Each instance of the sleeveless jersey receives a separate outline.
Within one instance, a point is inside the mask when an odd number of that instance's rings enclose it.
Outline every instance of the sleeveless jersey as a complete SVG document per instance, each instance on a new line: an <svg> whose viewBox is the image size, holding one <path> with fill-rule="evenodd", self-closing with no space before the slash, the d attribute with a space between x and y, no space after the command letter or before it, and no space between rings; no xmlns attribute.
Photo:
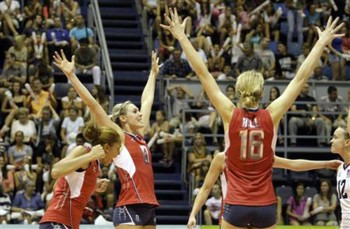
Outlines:
<svg viewBox="0 0 350 229"><path fill-rule="evenodd" d="M41 220L40 223L49 222L53 222L60 223L73 228L74 229L78 229L80 224L84 209L89 201L92 194L95 191L97 179L100 175L99 162L94 160L85 171L79 172L75 171L68 175L64 177L59 178L55 186L54 194L49 206Z"/></svg>
<svg viewBox="0 0 350 229"><path fill-rule="evenodd" d="M226 168L225 173L227 181L227 188L225 204L249 206L264 206L276 203L276 199L272 182L272 169L274 158L274 151L276 140L276 135L269 110L259 109L255 111L247 111L243 109L234 109L233 113L225 139L227 143L226 158Z"/></svg>
<svg viewBox="0 0 350 229"><path fill-rule="evenodd" d="M338 198L340 202L342 216L341 227L339 228L350 228L350 167L349 165L345 165L345 163L343 163L338 167L337 174L337 192Z"/></svg>
<svg viewBox="0 0 350 229"><path fill-rule="evenodd" d="M125 146L114 160L114 162L117 167L117 173L122 186L117 204L117 207L125 205L136 204L140 204L144 203L158 206L159 204L156 198L154 188L154 178L151 155L150 151L145 141L138 136L133 135L129 133L125 133Z"/></svg>

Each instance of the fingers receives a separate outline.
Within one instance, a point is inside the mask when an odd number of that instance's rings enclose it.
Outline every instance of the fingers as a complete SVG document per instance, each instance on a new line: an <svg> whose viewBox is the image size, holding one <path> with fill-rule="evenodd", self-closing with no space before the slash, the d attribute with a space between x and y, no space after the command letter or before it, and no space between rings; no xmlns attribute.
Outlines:
<svg viewBox="0 0 350 229"><path fill-rule="evenodd" d="M184 27L185 27L187 23L187 22L189 19L189 17L187 17L183 20L182 25Z"/></svg>
<svg viewBox="0 0 350 229"><path fill-rule="evenodd" d="M171 17L172 22L173 21L175 16L172 8L169 8L170 15Z"/></svg>
<svg viewBox="0 0 350 229"><path fill-rule="evenodd" d="M336 25L339 20L339 17L337 17L332 23L330 27L333 29Z"/></svg>
<svg viewBox="0 0 350 229"><path fill-rule="evenodd" d="M72 59L71 61L73 65L75 65L75 55L74 56L73 54Z"/></svg>
<svg viewBox="0 0 350 229"><path fill-rule="evenodd" d="M60 63L62 60L62 59L58 52L56 50L55 52L54 55L55 53L54 58L56 57L57 59L57 61L58 59Z"/></svg>
<svg viewBox="0 0 350 229"><path fill-rule="evenodd" d="M160 28L161 27L164 29L169 30L170 28L170 27L166 25L160 24Z"/></svg>
<svg viewBox="0 0 350 229"><path fill-rule="evenodd" d="M172 23L172 21L167 14L164 14L165 19L170 26Z"/></svg>
<svg viewBox="0 0 350 229"><path fill-rule="evenodd" d="M177 10L178 9L174 8L174 12L175 18L174 19L176 23L179 23L179 19L178 15Z"/></svg>
<svg viewBox="0 0 350 229"><path fill-rule="evenodd" d="M315 28L317 32L319 37L320 37L322 32L321 32L320 28L316 26Z"/></svg>
<svg viewBox="0 0 350 229"><path fill-rule="evenodd" d="M334 30L335 34L336 33L346 24L342 23L341 24L337 26Z"/></svg>
<svg viewBox="0 0 350 229"><path fill-rule="evenodd" d="M60 52L61 50L61 55L63 60L66 60L67 59L65 55L63 50L61 48Z"/></svg>
<svg viewBox="0 0 350 229"><path fill-rule="evenodd" d="M331 15L328 19L326 27L327 28L331 25L332 19Z"/></svg>

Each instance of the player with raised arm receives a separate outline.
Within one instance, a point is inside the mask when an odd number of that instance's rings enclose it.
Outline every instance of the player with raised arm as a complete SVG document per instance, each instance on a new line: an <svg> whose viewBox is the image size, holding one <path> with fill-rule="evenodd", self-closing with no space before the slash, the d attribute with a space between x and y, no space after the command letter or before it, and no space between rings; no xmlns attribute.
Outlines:
<svg viewBox="0 0 350 229"><path fill-rule="evenodd" d="M222 118L225 133L226 151L226 164L227 194L225 201L223 219L221 224L224 229L253 227L258 228L275 228L276 220L276 198L272 182L272 168L274 159L278 125L283 116L294 102L302 87L306 83L317 64L325 48L334 38L343 36L345 34L336 34L341 28L343 24L337 26L338 18L333 21L330 17L324 32L318 28L319 39L281 96L275 100L265 109L260 109L260 104L263 93L264 80L261 73L254 71L243 72L237 79L236 86L242 108L238 108L223 94L215 80L206 67L184 32L184 26L187 19L181 24L177 11L170 9L170 17L165 15L168 25L160 25L165 29L169 30L179 42L210 100Z"/></svg>

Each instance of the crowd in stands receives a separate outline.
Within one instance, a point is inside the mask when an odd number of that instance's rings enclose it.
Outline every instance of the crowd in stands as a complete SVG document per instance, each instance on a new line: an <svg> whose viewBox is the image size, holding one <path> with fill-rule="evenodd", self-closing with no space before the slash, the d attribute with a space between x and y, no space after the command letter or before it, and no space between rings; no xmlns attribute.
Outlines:
<svg viewBox="0 0 350 229"><path fill-rule="evenodd" d="M159 51L160 59L164 64L161 70L165 79L175 79L198 80L178 42L168 31L161 28L158 24L167 24L164 14L169 15L169 7L176 7L178 14L183 18L190 17L185 26L185 33L215 79L228 81L235 80L240 73L250 70L260 71L266 80L291 80L317 40L317 27L323 27L329 17L339 17L345 24L341 31L345 36L334 40L331 46L325 50L320 61L311 78L315 81L344 81L349 79L350 67L350 23L350 1L336 1L275 0L267 1L261 0L251 1L239 0L235 1L215 0L142 0L153 39L153 46ZM224 143L218 135L222 134L221 120L203 92L197 93L193 91L185 84L173 82L165 89L170 103L168 110L160 112L167 114L168 119L161 119L169 126L160 137L168 144L179 144L181 136L175 133L193 134L193 138L183 137L187 159L187 171L192 177L196 194L203 181L214 154L213 144L216 152L224 151ZM286 119L288 140L282 137L284 122L281 123L277 145L284 145L286 140L291 147L298 146L297 134L321 136L314 141L313 147L328 147L332 132L335 128L346 124L345 111L345 103L350 100L339 95L337 87L332 85L327 88L326 93L315 99L310 92L310 85L306 83ZM317 185L318 193L312 193L305 197L306 185L299 183L294 183L295 188L287 199L279 197L278 224L305 225L309 224L320 225L338 225L335 212L338 205L334 190L328 179L310 185ZM212 196L208 201L203 215L205 223L210 225L218 219L217 210L221 198L218 194L219 187L214 186ZM272 86L269 93L269 99L264 106L266 106L280 95L280 88ZM227 82L226 95L236 103L234 83ZM166 153L165 160L172 161ZM191 108L191 112L182 112Z"/></svg>
<svg viewBox="0 0 350 229"><path fill-rule="evenodd" d="M78 76L91 78L91 93L107 111L110 102L101 84L101 70L99 66L99 48L95 41L95 35L93 29L87 27L79 2L75 0L27 0L23 1L11 0L0 0L0 61L5 64L0 66L0 99L1 103L0 122L0 224L13 223L22 223L29 224L38 222L43 214L52 196L53 187L55 182L49 173L52 165L65 156L77 145L89 144L81 133L86 121L90 120L90 112L79 97L73 87L69 87L67 91L63 91L56 82L55 75L58 71L52 63L54 52L62 49L69 57L74 54ZM93 223L100 210L112 209L115 203L113 186L103 195L94 195L84 213L84 223ZM102 176L109 177L109 167L102 168ZM57 96L57 89L63 96Z"/></svg>

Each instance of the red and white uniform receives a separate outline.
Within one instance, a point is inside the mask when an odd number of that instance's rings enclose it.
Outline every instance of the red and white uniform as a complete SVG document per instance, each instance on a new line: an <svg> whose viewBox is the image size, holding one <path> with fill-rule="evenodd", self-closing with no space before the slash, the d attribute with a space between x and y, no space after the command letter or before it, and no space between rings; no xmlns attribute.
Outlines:
<svg viewBox="0 0 350 229"><path fill-rule="evenodd" d="M154 188L154 178L151 155L150 151L145 141L140 137L129 133L125 133L125 146L114 160L114 162L117 167L117 171L122 187L116 207L133 204L149 204L158 206L159 204L156 198Z"/></svg>
<svg viewBox="0 0 350 229"><path fill-rule="evenodd" d="M97 161L93 161L86 170L79 172L75 171L68 175L64 177L59 178L56 184L53 197L48 208L45 213L40 222L40 223L49 222L54 222L58 223L63 224L74 229L78 229L83 213L83 211L87 204L93 192L95 191L97 179L100 175L99 162Z"/></svg>
<svg viewBox="0 0 350 229"><path fill-rule="evenodd" d="M272 204L276 202L274 190L272 182L272 168L274 160L274 154L276 139L276 135L271 117L270 112L264 109L260 109L255 111L247 111L243 109L234 109L228 131L225 136L225 141L228 145L226 151L226 168L225 173L227 181L227 186L225 204L249 206L264 206Z"/></svg>

